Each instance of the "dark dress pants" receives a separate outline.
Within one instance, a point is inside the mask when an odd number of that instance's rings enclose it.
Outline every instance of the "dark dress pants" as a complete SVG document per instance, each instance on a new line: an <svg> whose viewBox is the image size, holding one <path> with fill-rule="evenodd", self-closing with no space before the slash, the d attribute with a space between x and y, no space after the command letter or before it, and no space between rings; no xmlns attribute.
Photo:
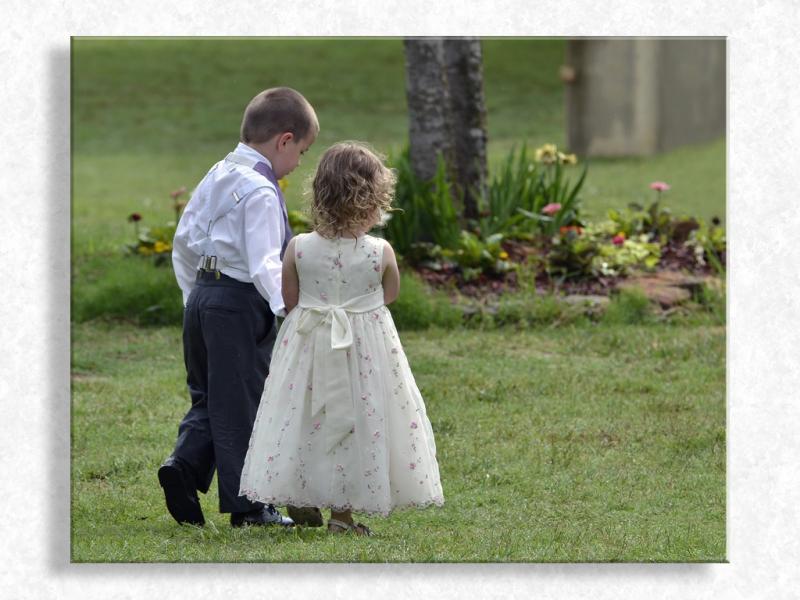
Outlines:
<svg viewBox="0 0 800 600"><path fill-rule="evenodd" d="M221 513L250 511L263 506L238 495L242 469L265 381L277 332L276 320L267 303L252 284L240 282L222 275L217 280L212 273L204 273L188 298L184 316L183 337L185 366L192 405L180 424L174 455L189 465L194 472L197 489L204 493L208 491L216 467L218 479L220 509Z"/></svg>

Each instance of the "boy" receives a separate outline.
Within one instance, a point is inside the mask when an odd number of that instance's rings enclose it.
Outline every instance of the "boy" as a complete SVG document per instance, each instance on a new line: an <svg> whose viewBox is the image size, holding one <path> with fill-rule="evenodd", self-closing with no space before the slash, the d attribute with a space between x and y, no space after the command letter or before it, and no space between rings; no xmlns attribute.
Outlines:
<svg viewBox="0 0 800 600"><path fill-rule="evenodd" d="M291 234L287 214L278 180L294 170L320 130L314 109L301 94L285 87L264 90L252 99L244 113L238 147L223 160L214 165L195 190L178 224L173 245L173 266L185 305L183 332L184 359L192 405L181 422L174 451L157 472L169 512L178 523L205 524L196 490L207 493L216 467L218 478L220 513L231 513L231 526L279 524L292 525L292 520L281 515L273 506L253 503L238 495L241 472L268 369L277 330L275 316L286 316L281 293L282 257Z"/></svg>

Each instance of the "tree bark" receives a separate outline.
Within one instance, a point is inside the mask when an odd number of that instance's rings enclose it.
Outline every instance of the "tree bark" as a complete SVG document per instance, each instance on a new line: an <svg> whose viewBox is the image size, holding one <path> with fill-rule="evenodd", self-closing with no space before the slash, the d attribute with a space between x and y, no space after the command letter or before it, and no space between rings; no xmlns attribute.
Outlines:
<svg viewBox="0 0 800 600"><path fill-rule="evenodd" d="M406 66L406 89L409 117L409 157L412 168L417 177L423 180L430 180L435 176L437 165L437 156L440 152L449 168L454 162L451 126L448 118L450 110L446 74L444 66L444 44L441 38L404 39Z"/></svg>
<svg viewBox="0 0 800 600"><path fill-rule="evenodd" d="M487 154L486 111L483 88L482 57L480 41L475 38L451 38L444 41L444 62L450 102L455 177L454 181L458 195L463 199L463 216L468 219L478 219L478 200L485 192L487 176Z"/></svg>

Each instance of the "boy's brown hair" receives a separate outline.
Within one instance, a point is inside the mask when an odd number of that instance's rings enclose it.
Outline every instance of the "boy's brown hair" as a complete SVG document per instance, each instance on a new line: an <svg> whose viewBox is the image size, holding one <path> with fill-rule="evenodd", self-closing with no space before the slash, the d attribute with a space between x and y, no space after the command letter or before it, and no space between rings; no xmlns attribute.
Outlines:
<svg viewBox="0 0 800 600"><path fill-rule="evenodd" d="M244 143L264 143L276 135L288 132L292 133L297 141L304 139L313 131L314 136L319 133L319 127L316 115L310 103L296 90L286 87L277 87L262 91L251 100L245 109L240 132L240 141Z"/></svg>
<svg viewBox="0 0 800 600"><path fill-rule="evenodd" d="M348 141L332 145L321 157L312 185L312 200L310 210L315 230L324 237L330 238L376 224L381 212L389 211L393 200L396 177L393 171L384 166L380 156L363 143Z"/></svg>

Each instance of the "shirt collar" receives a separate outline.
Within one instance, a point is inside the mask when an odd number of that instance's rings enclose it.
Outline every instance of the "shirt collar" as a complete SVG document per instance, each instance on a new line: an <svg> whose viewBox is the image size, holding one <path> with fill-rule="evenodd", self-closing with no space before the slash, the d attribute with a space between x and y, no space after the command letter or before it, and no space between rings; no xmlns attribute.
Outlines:
<svg viewBox="0 0 800 600"><path fill-rule="evenodd" d="M251 147L241 142L240 141L234 151L234 154L245 156L257 162L264 162L272 171L272 165L270 161L260 153Z"/></svg>

